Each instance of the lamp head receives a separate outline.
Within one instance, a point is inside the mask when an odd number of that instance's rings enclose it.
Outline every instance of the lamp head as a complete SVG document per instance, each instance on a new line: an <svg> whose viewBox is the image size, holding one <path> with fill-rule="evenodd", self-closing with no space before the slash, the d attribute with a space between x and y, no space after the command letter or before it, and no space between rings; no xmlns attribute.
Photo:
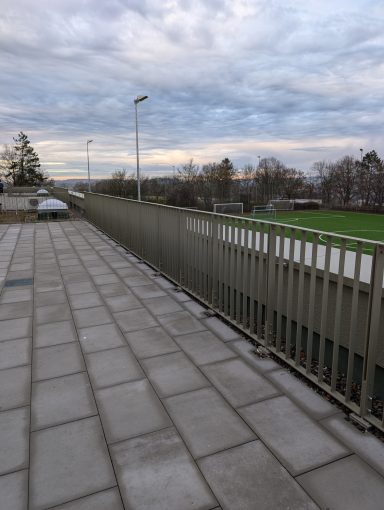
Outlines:
<svg viewBox="0 0 384 510"><path fill-rule="evenodd" d="M141 95L137 96L134 100L134 104L138 104L138 103L143 101L149 97L146 95Z"/></svg>
<svg viewBox="0 0 384 510"><path fill-rule="evenodd" d="M92 142L94 141L92 140L87 140L87 144L91 143Z"/></svg>

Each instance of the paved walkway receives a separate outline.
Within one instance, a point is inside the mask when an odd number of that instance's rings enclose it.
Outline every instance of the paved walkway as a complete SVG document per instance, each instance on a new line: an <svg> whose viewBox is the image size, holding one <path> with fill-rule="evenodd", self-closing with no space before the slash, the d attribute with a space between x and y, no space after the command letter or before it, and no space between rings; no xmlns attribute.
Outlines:
<svg viewBox="0 0 384 510"><path fill-rule="evenodd" d="M202 307L148 267L84 221L0 226L0 510L42 509L85 510L153 509L157 510L270 509L382 509L384 497L384 446L374 436L361 433L345 421L341 413L270 359L259 359L251 353L251 346L217 318L206 316Z"/></svg>

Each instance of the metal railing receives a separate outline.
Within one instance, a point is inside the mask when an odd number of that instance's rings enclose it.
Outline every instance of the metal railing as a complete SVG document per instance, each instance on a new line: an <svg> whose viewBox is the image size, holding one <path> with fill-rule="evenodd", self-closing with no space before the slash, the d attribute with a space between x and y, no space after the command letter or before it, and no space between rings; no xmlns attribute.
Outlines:
<svg viewBox="0 0 384 510"><path fill-rule="evenodd" d="M269 349L276 355L346 406L377 427L384 430L383 400L384 394L384 328L383 297L384 245L376 242L263 221L259 221L129 200L103 195L86 193L84 201L87 219L127 248L213 309L221 316Z"/></svg>

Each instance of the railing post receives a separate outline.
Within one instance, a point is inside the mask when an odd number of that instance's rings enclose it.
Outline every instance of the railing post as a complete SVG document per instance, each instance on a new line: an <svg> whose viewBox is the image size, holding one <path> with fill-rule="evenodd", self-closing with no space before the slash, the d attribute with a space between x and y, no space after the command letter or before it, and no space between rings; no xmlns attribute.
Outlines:
<svg viewBox="0 0 384 510"><path fill-rule="evenodd" d="M380 316L382 300L383 288L384 256L384 245L376 245L372 261L371 277L366 332L365 338L364 359L361 394L360 409L360 413L362 417L371 412L374 387L375 369L377 357L377 347L379 339L380 325Z"/></svg>
<svg viewBox="0 0 384 510"><path fill-rule="evenodd" d="M275 276L276 254L276 225L270 223L268 233L267 262L267 278L266 301L266 309L265 332L265 339L266 345L271 345L273 338L274 312L275 308L274 302L275 294Z"/></svg>

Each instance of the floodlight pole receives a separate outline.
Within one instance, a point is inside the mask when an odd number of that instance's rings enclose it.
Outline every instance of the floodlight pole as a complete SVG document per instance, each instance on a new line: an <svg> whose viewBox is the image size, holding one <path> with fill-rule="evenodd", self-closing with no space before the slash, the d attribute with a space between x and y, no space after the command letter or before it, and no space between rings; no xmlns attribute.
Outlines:
<svg viewBox="0 0 384 510"><path fill-rule="evenodd" d="M360 148L361 157L361 161L362 163L363 155L363 148Z"/></svg>
<svg viewBox="0 0 384 510"><path fill-rule="evenodd" d="M89 152L88 148L89 144L90 143L94 140L87 140L87 154L88 172L88 191L91 192L90 172L89 161Z"/></svg>
<svg viewBox="0 0 384 510"><path fill-rule="evenodd" d="M138 109L137 107L138 103L143 101L149 97L145 95L146 96L137 96L135 100L134 98L135 111L135 115L136 135L136 148L137 170L137 197L138 201L141 201L140 175L139 156L138 132Z"/></svg>

